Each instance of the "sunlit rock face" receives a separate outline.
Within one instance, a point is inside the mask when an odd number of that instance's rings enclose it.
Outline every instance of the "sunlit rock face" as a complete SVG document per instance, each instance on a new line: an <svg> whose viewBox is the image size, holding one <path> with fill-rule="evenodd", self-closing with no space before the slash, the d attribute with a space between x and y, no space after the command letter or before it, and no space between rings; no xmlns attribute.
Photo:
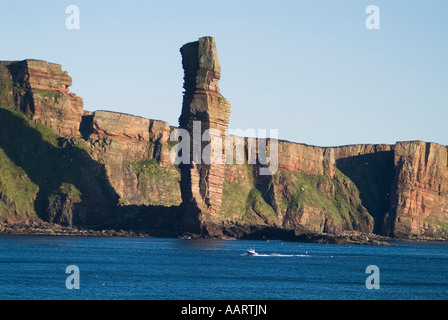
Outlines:
<svg viewBox="0 0 448 320"><path fill-rule="evenodd" d="M225 169L224 152L221 156L222 161L204 161L202 156L204 149L211 141L201 141L205 131L209 130L211 136L221 137L225 136L230 115L230 105L227 101L219 92L218 84L221 74L221 69L217 54L215 40L211 37L203 37L197 41L186 44L180 49L182 56L182 64L185 72L184 81L184 93L182 111L179 121L179 127L188 131L191 137L190 146L190 163L184 163L180 165L181 171L181 186L183 213L183 223L186 231L197 232L207 232L205 220L219 216L222 199L222 192ZM212 160L214 155L212 150L207 154ZM199 153L194 152L199 149Z"/></svg>

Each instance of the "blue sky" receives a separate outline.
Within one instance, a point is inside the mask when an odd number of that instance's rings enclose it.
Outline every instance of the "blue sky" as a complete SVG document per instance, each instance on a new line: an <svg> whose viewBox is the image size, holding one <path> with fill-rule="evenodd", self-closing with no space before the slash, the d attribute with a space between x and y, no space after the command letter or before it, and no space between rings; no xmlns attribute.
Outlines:
<svg viewBox="0 0 448 320"><path fill-rule="evenodd" d="M3 0L0 4L1 60L40 59L60 64L74 78L71 91L84 98L84 109L92 111L101 109L128 113L178 124L182 101L183 72L179 47L206 35L215 37L222 69L220 84L221 92L233 106L229 127L235 129L278 129L279 139L321 146L330 146L360 143L393 143L406 140L421 140L448 145L447 121L448 113L448 1L444 0L380 0L350 0L266 1L262 0L218 1L77 1L46 0L42 1ZM365 27L366 7L372 4L380 8L380 30L369 30ZM68 15L64 12L68 5L77 5L80 10L80 30L68 30L64 24Z"/></svg>

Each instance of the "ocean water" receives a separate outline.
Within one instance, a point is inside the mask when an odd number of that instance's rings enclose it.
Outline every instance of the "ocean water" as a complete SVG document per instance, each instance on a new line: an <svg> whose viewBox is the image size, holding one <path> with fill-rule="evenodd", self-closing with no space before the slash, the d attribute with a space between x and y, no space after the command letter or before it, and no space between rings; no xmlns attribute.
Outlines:
<svg viewBox="0 0 448 320"><path fill-rule="evenodd" d="M448 244L438 243L398 243L394 246L374 246L315 244L275 241L217 240L193 240L169 238L92 237L0 235L0 300L52 299L125 300L307 300L371 299L380 300L424 299L436 300L448 298ZM245 253L248 248L255 249L260 255L248 257ZM367 266L376 266L374 273L366 273ZM79 272L67 271L67 266L76 266ZM367 289L366 281L375 284L377 288ZM72 284L79 283L79 289L67 289Z"/></svg>

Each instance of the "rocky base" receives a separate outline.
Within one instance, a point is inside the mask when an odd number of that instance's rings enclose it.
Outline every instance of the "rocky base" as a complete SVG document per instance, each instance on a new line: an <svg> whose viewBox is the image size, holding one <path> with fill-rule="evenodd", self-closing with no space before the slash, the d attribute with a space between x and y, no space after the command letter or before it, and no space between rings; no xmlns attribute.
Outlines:
<svg viewBox="0 0 448 320"><path fill-rule="evenodd" d="M109 229L99 230L84 229L80 228L65 226L43 222L32 222L30 223L14 223L0 224L0 234L15 234L38 235L70 236L104 236L127 237L149 237L150 235L146 233L130 231Z"/></svg>
<svg viewBox="0 0 448 320"><path fill-rule="evenodd" d="M270 226L237 225L234 226L228 226L223 229L224 233L228 235L233 235L234 238L242 239L263 240L278 240L298 242L316 243L335 244L349 244L372 245L391 245L388 241L392 241L393 239L375 234L351 231L344 232L340 235L313 232L305 229L288 229Z"/></svg>
<svg viewBox="0 0 448 320"><path fill-rule="evenodd" d="M324 233L316 233L305 230L279 228L274 226L252 225L227 223L214 227L223 231L220 236L201 235L192 233L170 234L159 235L148 232L128 230L120 230L110 229L96 230L66 226L40 221L33 221L31 222L9 223L0 224L0 234L52 235L57 236L98 236L121 237L175 237L185 239L216 239L267 240L278 240L296 242L331 244L368 245L393 245L389 242L411 241L412 242L434 242L436 241L447 242L446 238L415 237L397 238L391 238L375 234L352 231L347 231L340 235L336 235Z"/></svg>
<svg viewBox="0 0 448 320"><path fill-rule="evenodd" d="M339 236L327 234L321 234L306 232L302 230L289 230L281 228L273 227L233 224L222 225L223 236L200 235L189 233L166 235L185 239L203 239L210 238L258 240L279 240L297 242L339 244L351 244L390 245L387 241L394 240L389 238L371 234L365 234L356 232L352 232ZM44 222L30 222L26 223L12 223L0 224L0 234L50 235L57 236L102 236L125 237L141 237L160 236L144 232L138 232L126 230L116 230L112 229L96 230L65 226Z"/></svg>

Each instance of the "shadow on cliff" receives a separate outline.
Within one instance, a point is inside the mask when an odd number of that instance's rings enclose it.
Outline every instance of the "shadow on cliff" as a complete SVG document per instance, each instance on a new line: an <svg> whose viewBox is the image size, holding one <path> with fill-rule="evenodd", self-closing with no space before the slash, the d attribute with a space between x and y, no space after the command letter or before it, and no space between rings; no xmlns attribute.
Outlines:
<svg viewBox="0 0 448 320"><path fill-rule="evenodd" d="M2 107L8 107L14 109L18 109L28 116L34 113L34 104L32 96L32 92L30 87L26 80L28 76L26 71L27 67L27 63L26 60L21 61L13 62L6 67L10 74L12 79L13 85L12 89L13 97L12 101L7 105L2 105Z"/></svg>
<svg viewBox="0 0 448 320"><path fill-rule="evenodd" d="M360 197L362 204L374 218L374 227L373 232L377 234L387 235L389 228L391 189L395 174L394 165L394 156L393 151L383 151L374 153L349 157L337 160L336 163L337 168L353 181L360 192Z"/></svg>
<svg viewBox="0 0 448 320"><path fill-rule="evenodd" d="M168 237L177 236L181 234L182 227L181 224L181 213L180 206L171 206L171 207L151 205L128 205L115 208L116 226L127 231L141 232L150 234L151 236Z"/></svg>
<svg viewBox="0 0 448 320"><path fill-rule="evenodd" d="M45 221L65 225L72 225L94 229L126 229L130 231L140 231L162 236L177 235L179 231L180 212L178 207L173 207L136 205L124 206L119 205L119 196L109 181L104 165L92 159L88 152L66 139L59 137L51 129L39 125L39 130L23 115L17 112L0 108L0 147L13 162L24 170L31 181L38 186L39 190L34 201L34 209L39 218Z"/></svg>
<svg viewBox="0 0 448 320"><path fill-rule="evenodd" d="M25 171L30 180L39 187L34 206L37 215L44 221L57 222L63 222L57 220L72 219L64 223L69 224L92 226L105 224L117 203L119 198L115 191L106 178L104 166L91 158L87 151L72 145L61 146L62 138L56 140L57 135L42 125L42 132L34 128L26 118L20 114L6 109L0 109L0 146L11 160ZM62 199L61 208L53 208L59 212L49 212L49 198L59 196L64 192L63 187L68 185L72 186ZM45 140L47 139L56 139L55 145ZM69 216L61 217L62 211ZM44 140L43 133L46 137ZM69 204L72 199L73 203Z"/></svg>

